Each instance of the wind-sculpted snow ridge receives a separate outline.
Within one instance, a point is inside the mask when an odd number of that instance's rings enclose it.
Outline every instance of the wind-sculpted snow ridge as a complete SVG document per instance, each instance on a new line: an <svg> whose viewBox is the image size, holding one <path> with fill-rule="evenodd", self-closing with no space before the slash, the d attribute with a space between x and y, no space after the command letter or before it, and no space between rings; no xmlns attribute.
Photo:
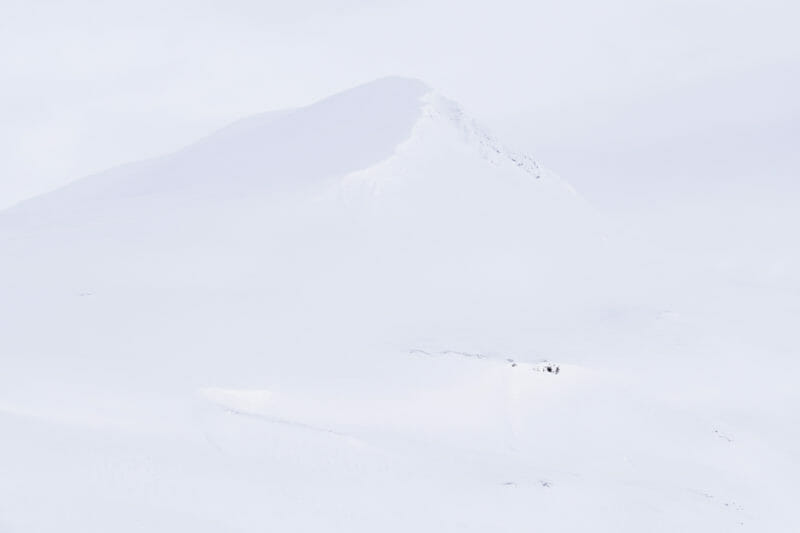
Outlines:
<svg viewBox="0 0 800 533"><path fill-rule="evenodd" d="M425 99L428 104L425 109L425 114L433 118L439 117L450 122L450 124L460 132L467 143L477 146L483 156L493 162L498 163L504 159L512 163L524 171L538 179L542 176L544 170L538 162L528 155L514 151L506 147L482 125L467 115L458 103L443 96L438 93L433 92L427 94Z"/></svg>

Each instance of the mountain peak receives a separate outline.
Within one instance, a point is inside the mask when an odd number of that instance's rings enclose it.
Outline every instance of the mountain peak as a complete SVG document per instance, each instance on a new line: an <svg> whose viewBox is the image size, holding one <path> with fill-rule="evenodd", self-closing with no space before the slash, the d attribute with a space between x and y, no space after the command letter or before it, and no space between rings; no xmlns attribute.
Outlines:
<svg viewBox="0 0 800 533"><path fill-rule="evenodd" d="M413 141L417 145L411 159L428 162L415 174L439 180L450 174L440 163L448 161L453 169L468 154L475 173L492 174L492 167L480 167L479 159L514 170L520 170L537 179L543 174L534 159L507 149L452 101L445 98L418 79L391 76L378 79L338 93L305 107L259 114L239 121L173 154L121 167L77 181L69 186L21 205L41 213L109 209L118 201L141 198L196 197L255 197L284 188L307 185L364 171L392 159L402 147Z"/></svg>

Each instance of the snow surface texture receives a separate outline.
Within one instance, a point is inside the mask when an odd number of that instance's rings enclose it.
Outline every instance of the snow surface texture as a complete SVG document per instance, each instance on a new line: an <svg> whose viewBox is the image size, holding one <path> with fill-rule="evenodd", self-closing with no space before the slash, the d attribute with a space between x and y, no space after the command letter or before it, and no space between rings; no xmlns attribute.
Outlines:
<svg viewBox="0 0 800 533"><path fill-rule="evenodd" d="M793 514L800 445L798 395L793 386L798 343L784 332L798 315L792 292L724 283L705 275L704 265L674 264L646 246L625 242L602 222L569 185L527 156L504 146L449 101L417 81L388 77L303 108L252 117L169 156L121 167L16 206L0 215L0 428L0 531L10 531L624 531L797 531Z"/></svg>

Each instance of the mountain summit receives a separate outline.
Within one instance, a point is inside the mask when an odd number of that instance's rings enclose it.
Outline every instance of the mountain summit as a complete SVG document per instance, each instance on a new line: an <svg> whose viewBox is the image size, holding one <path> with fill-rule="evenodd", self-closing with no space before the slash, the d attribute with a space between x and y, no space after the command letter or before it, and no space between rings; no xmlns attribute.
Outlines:
<svg viewBox="0 0 800 533"><path fill-rule="evenodd" d="M469 296L485 313L509 299L521 305L528 298L560 290L559 306L588 287L594 292L595 278L602 270L598 227L591 212L569 186L526 155L510 150L464 113L461 107L414 79L385 78L344 92L302 108L258 115L238 122L176 153L110 170L22 204L0 215L0 236L16 251L2 267L8 279L38 271L47 283L141 287L189 283L196 286L279 287L286 301L272 297L274 309L293 307L311 297L306 303L321 310L343 299L363 302L338 314L356 320L375 319L374 309L403 308L416 320L426 314L410 310L415 299L426 299L438 313ZM590 276L575 273L590 257L596 267ZM482 279L495 279L493 290L486 292ZM57 274L49 266L60 265Z"/></svg>
<svg viewBox="0 0 800 533"><path fill-rule="evenodd" d="M38 221L68 211L73 213L110 209L114 203L171 196L185 199L200 196L222 198L273 194L277 191L307 186L365 171L389 160L406 146L416 145L412 159L442 166L440 174L447 174L446 163L457 161L470 152L499 168L515 167L531 178L540 178L547 174L532 158L506 148L483 128L468 117L458 105L440 95L418 80L390 77L359 86L302 108L264 113L241 120L173 154L122 166L78 181L53 193L23 203L15 212L33 210Z"/></svg>

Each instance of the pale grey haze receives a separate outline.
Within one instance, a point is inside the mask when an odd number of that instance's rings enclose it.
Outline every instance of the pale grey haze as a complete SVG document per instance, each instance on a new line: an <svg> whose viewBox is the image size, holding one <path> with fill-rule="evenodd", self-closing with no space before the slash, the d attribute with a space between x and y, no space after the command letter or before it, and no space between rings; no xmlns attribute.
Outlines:
<svg viewBox="0 0 800 533"><path fill-rule="evenodd" d="M0 116L0 205L6 205L107 167L174 150L234 120L256 112L304 105L329 94L386 75L415 76L463 103L473 114L580 185L584 192L609 199L610 185L623 182L641 192L653 183L689 175L698 180L758 166L759 171L785 175L795 171L800 70L800 43L795 26L800 10L795 1L712 1L412 2L135 1L0 1Z"/></svg>

